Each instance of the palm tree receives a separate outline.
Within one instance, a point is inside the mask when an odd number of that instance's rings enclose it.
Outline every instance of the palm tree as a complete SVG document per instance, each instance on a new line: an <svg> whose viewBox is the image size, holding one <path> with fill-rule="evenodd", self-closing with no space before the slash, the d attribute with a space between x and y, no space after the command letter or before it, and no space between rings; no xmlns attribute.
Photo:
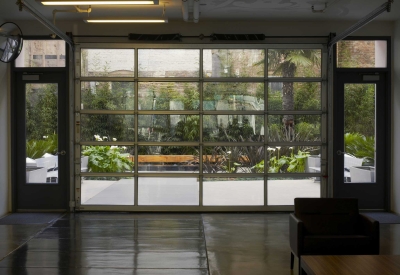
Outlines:
<svg viewBox="0 0 400 275"><path fill-rule="evenodd" d="M321 51L317 49L272 49L268 51L268 72L272 71L272 75L279 76L286 78L292 78L298 76L302 76L311 77L320 75ZM287 81L289 82L283 82L282 93L282 110L287 111L294 111L294 95L293 82ZM293 115L284 115L282 122L286 133L286 138L289 142L294 139L294 120Z"/></svg>

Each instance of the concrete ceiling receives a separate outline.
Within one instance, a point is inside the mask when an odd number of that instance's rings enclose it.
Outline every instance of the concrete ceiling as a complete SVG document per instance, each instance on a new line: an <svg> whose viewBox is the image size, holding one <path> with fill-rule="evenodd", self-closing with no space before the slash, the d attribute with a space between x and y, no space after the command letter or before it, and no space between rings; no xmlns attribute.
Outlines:
<svg viewBox="0 0 400 275"><path fill-rule="evenodd" d="M289 21L352 21L360 19L375 9L382 4L386 2L385 0L200 0L200 18L199 23L210 21L230 21L234 20L247 21L278 21L282 20ZM136 17L159 17L162 15L164 3L166 8L166 15L170 22L184 22L182 16L182 0L160 0L159 5L153 6L92 6L92 11L89 17L113 17L117 18ZM20 12L17 5L15 4L16 0L1 0L0 9L0 23L7 21L35 20L28 12L24 11ZM50 20L54 9L71 9L71 6L44 6L34 0L25 0L30 2L40 13ZM400 0L395 0L390 13L386 12L378 17L377 20L393 21L400 20ZM57 13L57 20L82 20L87 17L87 14L71 13ZM319 5L325 3L327 7L323 13L313 13L311 7L314 5ZM81 8L87 8L87 6L81 6Z"/></svg>

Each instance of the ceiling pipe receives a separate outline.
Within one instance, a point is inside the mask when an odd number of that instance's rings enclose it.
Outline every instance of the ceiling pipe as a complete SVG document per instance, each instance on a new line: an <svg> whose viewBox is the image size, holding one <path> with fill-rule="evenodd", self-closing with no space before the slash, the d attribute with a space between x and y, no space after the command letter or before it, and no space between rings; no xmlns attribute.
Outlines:
<svg viewBox="0 0 400 275"><path fill-rule="evenodd" d="M199 17L200 11L199 11L200 9L199 8L200 0L194 0L193 7L193 21L194 23L198 23L199 21Z"/></svg>
<svg viewBox="0 0 400 275"><path fill-rule="evenodd" d="M188 2L190 0L182 0L182 13L183 19L186 23L187 22L189 21L189 17Z"/></svg>

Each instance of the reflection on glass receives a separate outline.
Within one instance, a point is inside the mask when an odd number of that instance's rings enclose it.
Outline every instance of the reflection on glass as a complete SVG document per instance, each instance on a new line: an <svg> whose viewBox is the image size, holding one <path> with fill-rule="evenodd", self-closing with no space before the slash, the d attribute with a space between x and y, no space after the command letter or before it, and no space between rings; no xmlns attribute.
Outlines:
<svg viewBox="0 0 400 275"><path fill-rule="evenodd" d="M320 178L312 178L270 178L267 183L268 189L268 205L294 205L294 199L297 197L303 197L320 198Z"/></svg>
<svg viewBox="0 0 400 275"><path fill-rule="evenodd" d="M268 76L273 77L321 77L321 49L269 49L268 52Z"/></svg>
<svg viewBox="0 0 400 275"><path fill-rule="evenodd" d="M375 182L376 177L375 168L375 102L376 84L345 84L344 89L344 142L345 146L344 163L344 182Z"/></svg>
<svg viewBox="0 0 400 275"><path fill-rule="evenodd" d="M204 147L203 154L203 172L206 173L264 173L264 146L211 146L209 147Z"/></svg>
<svg viewBox="0 0 400 275"><path fill-rule="evenodd" d="M203 115L203 141L226 141L230 142L241 141L263 141L264 137L264 115L242 115Z"/></svg>
<svg viewBox="0 0 400 275"><path fill-rule="evenodd" d="M142 110L199 110L199 87L198 83L186 82L185 83L179 82L139 82L139 109Z"/></svg>
<svg viewBox="0 0 400 275"><path fill-rule="evenodd" d="M360 40L343 40L337 43L337 68L387 68L387 41L379 40L372 41Z"/></svg>
<svg viewBox="0 0 400 275"><path fill-rule="evenodd" d="M138 146L138 154L138 167L139 173L143 172L144 173L148 172L155 173L161 172L164 173L174 173L178 172L180 173L184 172L188 173L199 172L199 148L190 146Z"/></svg>
<svg viewBox="0 0 400 275"><path fill-rule="evenodd" d="M268 109L271 110L292 110L321 110L321 83L319 82L270 82L268 88Z"/></svg>
<svg viewBox="0 0 400 275"><path fill-rule="evenodd" d="M321 148L314 146L271 146L267 148L267 153L268 163L265 169L270 173L321 173L321 160L320 156Z"/></svg>
<svg viewBox="0 0 400 275"><path fill-rule="evenodd" d="M133 156L134 152L134 148L130 146L104 145L82 145L81 148L81 154L82 158L81 163L81 172L105 173L132 172L134 167L134 160ZM96 136L97 141L103 141L105 137Z"/></svg>
<svg viewBox="0 0 400 275"><path fill-rule="evenodd" d="M321 115L268 115L268 140L273 142L284 141L321 141Z"/></svg>
<svg viewBox="0 0 400 275"><path fill-rule="evenodd" d="M138 136L139 141L159 141L157 142L166 141L177 141L199 141L199 134L200 130L199 121L199 115L139 115Z"/></svg>
<svg viewBox="0 0 400 275"><path fill-rule="evenodd" d="M198 49L138 49L138 55L139 77L199 77L199 59L200 53Z"/></svg>
<svg viewBox="0 0 400 275"><path fill-rule="evenodd" d="M134 49L81 49L81 76L88 77L134 77Z"/></svg>
<svg viewBox="0 0 400 275"><path fill-rule="evenodd" d="M246 206L264 205L264 182L263 178L205 178L203 184L203 205L210 206L235 206L239 205Z"/></svg>
<svg viewBox="0 0 400 275"><path fill-rule="evenodd" d="M210 83L204 83L203 94L203 110L264 110L264 83L228 83L212 82Z"/></svg>
<svg viewBox="0 0 400 275"><path fill-rule="evenodd" d="M65 67L66 54L65 47L65 42L61 40L23 40L23 49L18 57L15 62L15 67Z"/></svg>
<svg viewBox="0 0 400 275"><path fill-rule="evenodd" d="M134 110L134 82L93 82L81 82L81 109L106 110Z"/></svg>
<svg viewBox="0 0 400 275"><path fill-rule="evenodd" d="M264 77L264 59L265 57L264 50L256 49L203 49L203 73L204 77Z"/></svg>
<svg viewBox="0 0 400 275"><path fill-rule="evenodd" d="M138 182L138 204L141 205L199 205L199 183L197 178L183 178L179 177L173 178L139 177Z"/></svg>
<svg viewBox="0 0 400 275"><path fill-rule="evenodd" d="M26 84L25 89L25 93L26 103L25 107L26 121L26 183L58 183L58 157L56 153L58 149L58 84L34 84Z"/></svg>
<svg viewBox="0 0 400 275"><path fill-rule="evenodd" d="M81 205L134 205L134 182L135 182L133 177L94 177L86 176L81 178Z"/></svg>
<svg viewBox="0 0 400 275"><path fill-rule="evenodd" d="M98 135L102 138L103 141L134 141L134 115L114 115L100 114L96 115L88 114L81 114L81 141L92 141L96 140L95 136Z"/></svg>

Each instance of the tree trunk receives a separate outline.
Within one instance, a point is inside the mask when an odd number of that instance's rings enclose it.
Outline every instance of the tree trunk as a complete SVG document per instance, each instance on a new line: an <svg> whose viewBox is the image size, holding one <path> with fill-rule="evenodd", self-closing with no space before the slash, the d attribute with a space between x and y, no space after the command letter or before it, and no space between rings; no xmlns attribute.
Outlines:
<svg viewBox="0 0 400 275"><path fill-rule="evenodd" d="M293 82L283 82L282 95L282 109L285 111L294 111L294 99ZM284 115L282 122L284 127L286 139L288 141L294 140L294 119L293 115ZM296 69L296 65L287 60L283 65L283 77L287 77L289 78L294 77Z"/></svg>

